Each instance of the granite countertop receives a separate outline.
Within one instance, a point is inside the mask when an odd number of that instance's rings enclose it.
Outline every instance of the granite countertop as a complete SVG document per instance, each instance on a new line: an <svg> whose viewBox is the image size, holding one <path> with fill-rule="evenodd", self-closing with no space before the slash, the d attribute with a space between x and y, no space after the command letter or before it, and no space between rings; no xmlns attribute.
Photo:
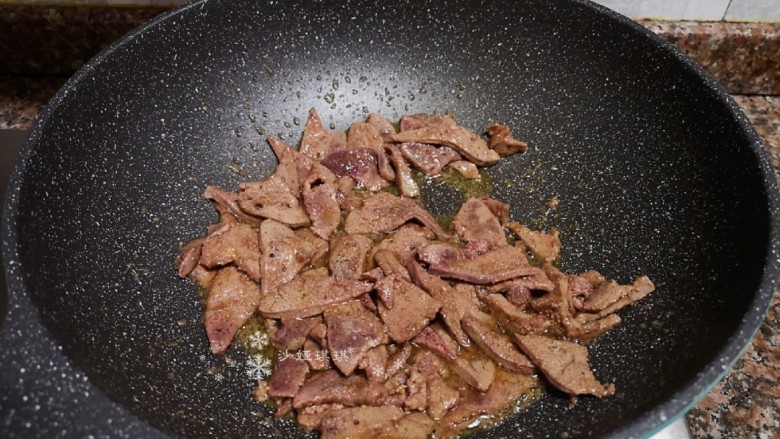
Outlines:
<svg viewBox="0 0 780 439"><path fill-rule="evenodd" d="M102 47L125 32L162 11L154 8L121 10L109 8L39 8L0 6L0 58L8 65L0 68L0 129L30 129L35 117L73 71ZM734 23L657 22L647 21L641 23L682 50L706 68L730 93L748 117L763 140L775 169L780 176L780 69L777 64L780 54L780 24ZM745 437L780 438L780 389L776 384L780 378L780 291L776 291L767 315L753 341L729 373L686 417L692 434L696 438L741 438ZM39 27L34 31L55 35L67 32L74 21L82 23L77 35L67 38L61 36L51 44L52 53L41 52L41 44L30 42L29 28ZM33 59L27 56L26 49L40 55ZM3 33L1 29L12 29L12 36Z"/></svg>

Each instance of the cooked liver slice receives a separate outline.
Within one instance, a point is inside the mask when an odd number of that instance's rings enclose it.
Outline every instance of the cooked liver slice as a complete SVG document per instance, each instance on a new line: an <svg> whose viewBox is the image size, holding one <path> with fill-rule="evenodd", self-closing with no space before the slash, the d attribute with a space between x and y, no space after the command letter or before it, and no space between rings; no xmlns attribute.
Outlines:
<svg viewBox="0 0 780 439"><path fill-rule="evenodd" d="M413 340L414 343L435 353L448 361L454 361L458 352L458 345L440 328L434 328L434 326L426 326Z"/></svg>
<svg viewBox="0 0 780 439"><path fill-rule="evenodd" d="M507 245L506 235L498 219L487 206L483 201L477 198L469 198L466 202L462 204L452 221L451 227L458 237L464 241L471 241L480 240L485 241L492 247Z"/></svg>
<svg viewBox="0 0 780 439"><path fill-rule="evenodd" d="M293 400L293 406L297 409L308 406L329 403L338 403L349 407L365 405L376 406L383 404L387 391L381 383L370 381L359 375L344 377L336 370L331 369L317 374L307 379Z"/></svg>
<svg viewBox="0 0 780 439"><path fill-rule="evenodd" d="M481 392L486 392L494 381L496 374L496 368L493 362L487 359L477 358L470 360L461 357L457 357L455 361L449 364L452 370L472 387Z"/></svg>
<svg viewBox="0 0 780 439"><path fill-rule="evenodd" d="M280 350L295 351L303 347L305 340L311 329L321 322L321 317L300 318L292 316L282 316L280 326L268 331L269 338L272 344L275 348Z"/></svg>
<svg viewBox="0 0 780 439"><path fill-rule="evenodd" d="M346 375L352 374L360 361L368 350L381 344L387 343L387 337L384 333L382 323L376 316L356 300L326 309L324 315L327 326L328 340L328 346L332 361L339 370Z"/></svg>
<svg viewBox="0 0 780 439"><path fill-rule="evenodd" d="M403 410L397 407L357 407L331 411L321 421L321 439L426 439L433 430L433 423L427 416L421 413L405 414Z"/></svg>
<svg viewBox="0 0 780 439"><path fill-rule="evenodd" d="M191 241L184 246L181 251L175 262L177 269L178 275L183 278L188 276L195 268L198 264L201 256L202 245L204 241L204 238L198 238Z"/></svg>
<svg viewBox="0 0 780 439"><path fill-rule="evenodd" d="M337 149L346 147L346 133L339 131L329 131L325 129L315 109L311 107L304 130L299 151L303 154L318 162L322 160L328 152Z"/></svg>
<svg viewBox="0 0 780 439"><path fill-rule="evenodd" d="M540 334L545 332L553 324L549 320L537 314L529 313L520 309L508 301L507 298L500 294L489 294L484 300L486 304L504 328L513 333L526 334Z"/></svg>
<svg viewBox="0 0 780 439"><path fill-rule="evenodd" d="M298 425L306 431L311 431L320 428L322 420L327 414L334 410L338 410L343 408L343 405L339 404L322 404L318 405L308 406L297 411L297 419Z"/></svg>
<svg viewBox="0 0 780 439"><path fill-rule="evenodd" d="M304 266L309 263L316 250L312 244L296 235L293 230L285 225L269 218L260 225L260 247L262 254L260 261L260 266L262 273L261 287L264 294L271 291L293 279Z"/></svg>
<svg viewBox="0 0 780 439"><path fill-rule="evenodd" d="M418 197L420 194L419 186L413 177L410 169L406 161L397 146L393 144L387 144L383 149L389 153L391 163L395 169L395 183L401 194L406 197L413 198Z"/></svg>
<svg viewBox="0 0 780 439"><path fill-rule="evenodd" d="M422 249L418 253L421 260L429 264L429 272L436 275L461 280L479 285L492 284L523 276L531 276L543 274L541 269L528 265L522 264L521 250L512 246L500 246L472 258L466 258L459 249L451 247L447 244L431 244Z"/></svg>
<svg viewBox="0 0 780 439"><path fill-rule="evenodd" d="M330 246L329 267L333 276L338 278L355 279L360 278L365 268L366 257L373 243L371 239L363 235L340 234L330 240Z"/></svg>
<svg viewBox="0 0 780 439"><path fill-rule="evenodd" d="M291 398L295 396L303 383L309 370L309 366L305 360L297 358L295 355L287 355L277 357L272 375L268 382L268 395L272 397L286 397Z"/></svg>
<svg viewBox="0 0 780 439"><path fill-rule="evenodd" d="M412 200L404 197L398 197L386 192L379 192L364 201L363 206L349 213L345 223L345 231L350 234L364 234L389 232L414 219L420 222L441 238L447 235L429 213Z"/></svg>
<svg viewBox="0 0 780 439"><path fill-rule="evenodd" d="M463 160L453 161L454 162L449 163L449 167L454 170L460 174L465 178L471 180L481 180L481 176L479 170L475 164L468 161Z"/></svg>
<svg viewBox="0 0 780 439"><path fill-rule="evenodd" d="M394 274L385 277L375 284L375 289L380 293L384 290L393 296L393 308L389 309L382 303L378 304L379 313L387 328L389 336L396 342L401 343L409 340L416 336L435 316L441 304L417 286L404 280L400 275Z"/></svg>
<svg viewBox="0 0 780 439"><path fill-rule="evenodd" d="M437 146L428 144L413 142L401 143L399 149L403 156L410 164L421 172L427 175L439 175L446 165L450 163L461 159L460 154L452 148L445 146Z"/></svg>
<svg viewBox="0 0 780 439"><path fill-rule="evenodd" d="M262 219L255 217L244 212L240 207L238 203L238 194L233 192L226 191L216 186L211 185L206 187L203 194L204 198L213 201L216 205L218 209L228 212L236 218L248 224L259 225Z"/></svg>
<svg viewBox="0 0 780 439"><path fill-rule="evenodd" d="M283 179L277 175L273 175L269 178L261 181L244 182L239 185L237 202L241 210L252 216L273 219L293 227L300 227L308 225L310 221L302 204L293 190L289 188Z"/></svg>
<svg viewBox="0 0 780 439"><path fill-rule="evenodd" d="M374 253L374 260L382 270L385 276L392 274L398 274L406 281L411 282L411 278L409 273L403 263L401 263L392 251L383 249ZM388 308L393 306L388 304Z"/></svg>
<svg viewBox="0 0 780 439"><path fill-rule="evenodd" d="M367 123L371 124L378 131L384 142L389 142L393 133L394 135L396 131L392 123L384 117L376 113L370 113L367 119Z"/></svg>
<svg viewBox="0 0 780 439"><path fill-rule="evenodd" d="M417 262L413 261L409 265L411 276L415 284L419 286L429 293L432 297L442 303L442 307L439 311L446 326L455 338L456 342L462 346L467 347L470 345L470 340L461 327L461 320L472 312L478 311L478 305L468 297L466 297L440 278L430 274Z"/></svg>
<svg viewBox="0 0 780 439"><path fill-rule="evenodd" d="M451 387L438 375L432 375L427 378L428 394L427 407L428 413L433 420L439 420L452 408L458 404L460 397L459 392Z"/></svg>
<svg viewBox="0 0 780 439"><path fill-rule="evenodd" d="M403 131L392 136L393 142L416 142L448 146L454 149L477 165L489 165L495 163L501 158L496 152L488 148L488 144L475 133L456 124L448 114L441 116L432 116L426 120L427 126L415 129Z"/></svg>
<svg viewBox="0 0 780 439"><path fill-rule="evenodd" d="M322 159L322 164L332 172L340 177L348 176L354 179L370 191L377 191L385 187L389 184L380 174L379 169L381 160L386 160L383 151L369 148L362 148L332 150Z"/></svg>
<svg viewBox="0 0 780 439"><path fill-rule="evenodd" d="M215 230L202 242L199 263L209 269L233 263L258 283L262 276L260 264L261 254L258 233L254 228L246 224L234 223L225 223Z"/></svg>
<svg viewBox="0 0 780 439"><path fill-rule="evenodd" d="M304 343L303 347L304 351L304 358L308 363L311 369L319 371L328 369L330 367L329 356L329 352L320 345L317 341L307 338Z"/></svg>
<svg viewBox="0 0 780 439"><path fill-rule="evenodd" d="M405 224L400 227L388 237L377 244L371 249L369 257L372 259L377 252L384 249L391 251L400 262L406 266L417 258L417 250L428 245L435 236L432 232L424 227L413 224Z"/></svg>
<svg viewBox="0 0 780 439"><path fill-rule="evenodd" d="M302 185L303 193L303 202L307 213L311 221L311 230L321 238L326 239L334 232L339 225L341 217L340 205L336 185L337 177L325 167L319 164L314 164Z"/></svg>
<svg viewBox="0 0 780 439"><path fill-rule="evenodd" d="M387 377L386 375L388 363L388 351L386 345L382 344L368 350L359 363L359 368L364 370L368 379L375 381L384 382Z"/></svg>
<svg viewBox="0 0 780 439"><path fill-rule="evenodd" d="M291 314L302 318L312 316L321 313L325 308L343 303L357 298L371 290L372 284L358 281L331 277L319 270L311 270L315 273L307 272L302 274L263 297L257 307L264 316L277 318L284 314Z"/></svg>
<svg viewBox="0 0 780 439"><path fill-rule="evenodd" d="M224 353L238 330L254 312L260 299L260 290L259 285L233 266L226 266L217 273L211 284L206 301L206 308L204 316L206 330L212 352L216 354Z"/></svg>
<svg viewBox="0 0 780 439"><path fill-rule="evenodd" d="M576 395L590 394L600 398L613 394L615 388L613 384L603 385L595 378L588 364L588 352L586 347L572 342L554 339L544 336L514 334L513 340L555 387L569 394Z"/></svg>
<svg viewBox="0 0 780 439"><path fill-rule="evenodd" d="M473 317L465 317L462 323L464 329L475 343L492 359L499 365L511 371L526 373L532 373L534 369L533 365L528 358L517 350L508 337L494 331L479 320Z"/></svg>
<svg viewBox="0 0 780 439"><path fill-rule="evenodd" d="M490 135L489 148L497 152L502 158L519 152L523 152L527 151L528 147L526 143L516 139L512 135L508 127L508 126L500 124L492 124L487 129L488 134Z"/></svg>
<svg viewBox="0 0 780 439"><path fill-rule="evenodd" d="M557 228L552 228L549 233L534 231L521 224L514 222L508 222L507 227L524 242L537 258L544 262L550 262L556 259L560 253L561 245Z"/></svg>

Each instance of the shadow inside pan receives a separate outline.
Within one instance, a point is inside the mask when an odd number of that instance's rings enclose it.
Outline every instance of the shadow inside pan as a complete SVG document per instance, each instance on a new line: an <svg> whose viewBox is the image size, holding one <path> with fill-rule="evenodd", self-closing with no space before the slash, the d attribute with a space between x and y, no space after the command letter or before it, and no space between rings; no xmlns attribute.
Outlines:
<svg viewBox="0 0 780 439"><path fill-rule="evenodd" d="M210 355L202 323L200 301L192 282L178 279L172 264L181 244L202 234L217 215L200 194L207 183L233 190L242 179L227 169L231 164L257 179L269 174L276 162L263 140L268 133L296 143L308 108L316 106L326 125L340 130L374 110L393 120L404 114L452 111L459 122L477 131L494 122L507 123L532 149L491 168L495 197L512 204L512 218L541 227L559 226L564 244L561 265L568 273L594 268L623 282L647 273L659 288L649 299L620 313L625 322L592 345L591 361L598 377L617 386L617 396L602 400L583 398L570 410L568 399L555 392L481 436L582 437L646 433L683 409L720 376L759 322L772 285L761 284L772 239L774 185L754 134L721 93L685 61L632 25L587 4L534 1L477 7L468 2L427 2L396 6L337 2L244 3L207 2L190 5L132 35L97 58L56 96L30 140L17 184L21 186L11 237L18 248L19 273L46 323L72 359L107 393L156 426L181 436L303 436L290 420L274 420L269 409L253 402L249 393L256 383L242 351L232 348L224 358ZM436 213L452 213L463 197L439 186L425 188L426 205ZM555 195L561 202L555 212L547 212L546 202Z"/></svg>

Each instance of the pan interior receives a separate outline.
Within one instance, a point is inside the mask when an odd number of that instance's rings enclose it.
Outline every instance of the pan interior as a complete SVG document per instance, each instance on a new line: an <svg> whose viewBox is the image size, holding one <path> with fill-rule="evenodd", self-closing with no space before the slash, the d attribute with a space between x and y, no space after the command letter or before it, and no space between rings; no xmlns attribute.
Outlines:
<svg viewBox="0 0 780 439"><path fill-rule="evenodd" d="M592 345L591 360L598 377L617 386L617 396L602 400L583 398L570 410L568 398L552 392L532 407L478 437L514 437L519 431L536 436L601 436L621 430L674 396L680 409L703 389L689 386L721 354L755 299L769 246L770 219L760 165L748 135L721 95L671 52L624 21L584 3L537 1L508 3L430 2L396 5L343 2L207 2L190 5L128 37L97 58L60 92L38 127L22 165L16 223L21 275L46 324L73 360L106 392L152 424L179 436L303 436L288 420L273 420L269 409L253 402L248 394L256 383L242 351L232 348L225 357L211 357L202 324L201 304L192 282L177 279L172 262L182 244L202 234L217 215L200 194L207 183L233 190L242 179L227 168L238 167L255 179L269 174L276 162L263 139L268 133L296 143L309 108L316 106L326 125L339 130L375 111L393 120L405 114L451 111L460 123L478 132L493 122L506 123L531 149L491 168L495 198L511 203L513 219L543 228L560 227L564 246L560 265L569 273L594 268L624 283L645 273L658 285L651 298L620 314L625 322ZM463 196L443 186L425 188L425 201L434 213L453 213ZM555 210L546 207L553 195L561 202Z"/></svg>

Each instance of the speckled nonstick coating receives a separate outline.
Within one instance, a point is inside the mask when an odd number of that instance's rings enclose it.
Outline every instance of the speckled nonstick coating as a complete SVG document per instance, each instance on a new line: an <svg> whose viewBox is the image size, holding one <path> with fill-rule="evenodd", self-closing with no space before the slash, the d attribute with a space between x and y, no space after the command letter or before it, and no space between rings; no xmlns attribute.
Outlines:
<svg viewBox="0 0 780 439"><path fill-rule="evenodd" d="M155 20L104 51L69 81L43 113L19 159L5 212L3 236L7 275L14 293L31 295L45 323L69 355L101 389L142 418L168 432L185 437L302 437L292 422L274 420L267 409L251 401L244 353L231 348L232 364L210 354L201 317L202 307L191 281L177 279L172 262L181 244L202 234L217 215L201 194L206 183L234 189L241 179L227 168L230 164L259 179L276 166L264 134L297 142L308 107L316 106L326 125L339 129L375 110L393 120L406 113L452 111L461 123L479 132L491 122L507 123L531 148L491 168L496 198L512 203L512 218L540 227L560 226L564 247L560 265L570 273L594 267L624 283L643 273L655 280L658 291L641 303L620 313L624 323L591 345L591 362L598 377L617 386L615 398L583 398L571 409L567 398L554 392L479 437L639 437L676 417L714 384L738 356L763 318L778 272L778 200L775 179L758 138L732 101L699 67L637 25L590 3L536 1L516 2L423 1L374 4L344 1L195 2ZM461 200L460 194L439 185L425 189L427 207L438 213L451 213ZM556 195L561 205L547 213L546 202Z"/></svg>

